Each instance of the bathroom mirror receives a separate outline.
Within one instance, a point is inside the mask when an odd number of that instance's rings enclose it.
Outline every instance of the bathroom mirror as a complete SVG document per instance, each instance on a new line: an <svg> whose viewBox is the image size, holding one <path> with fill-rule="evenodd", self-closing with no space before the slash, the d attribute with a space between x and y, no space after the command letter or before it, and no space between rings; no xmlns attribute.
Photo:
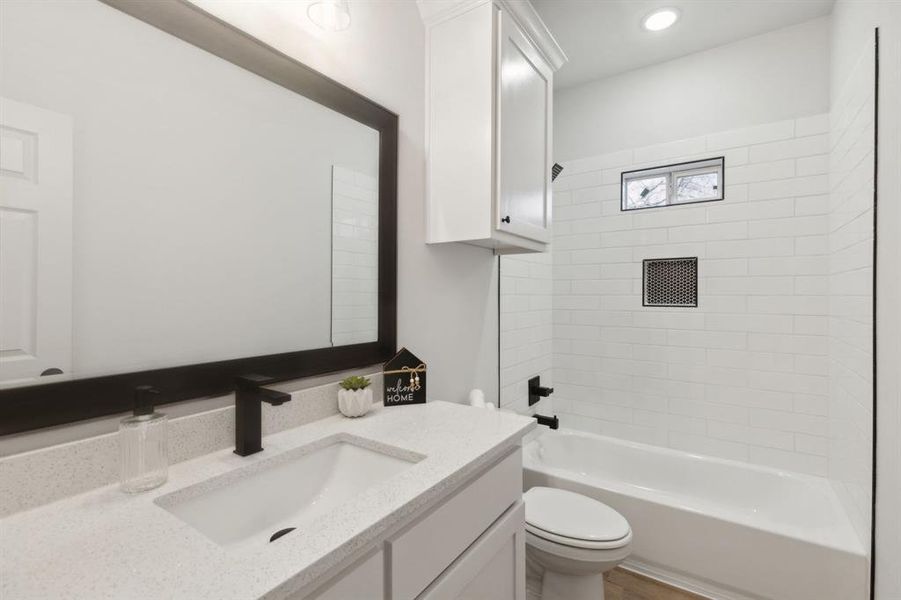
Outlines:
<svg viewBox="0 0 901 600"><path fill-rule="evenodd" d="M0 305L0 434L116 412L128 407L136 385L156 385L167 402L227 391L234 375L248 371L285 379L379 362L394 353L396 144L398 117L376 104L181 0L53 0L3 2L0 23Z"/></svg>

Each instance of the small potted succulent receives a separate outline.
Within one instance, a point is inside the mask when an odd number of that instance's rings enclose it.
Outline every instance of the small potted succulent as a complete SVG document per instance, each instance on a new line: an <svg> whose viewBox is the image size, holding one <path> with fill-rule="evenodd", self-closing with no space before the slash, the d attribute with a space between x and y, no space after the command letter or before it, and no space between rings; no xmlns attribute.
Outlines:
<svg viewBox="0 0 901 600"><path fill-rule="evenodd" d="M348 417L357 417L365 415L370 409L372 405L372 391L369 387L371 382L367 377L359 376L351 376L346 378L339 383L340 388L338 391L338 406L341 413Z"/></svg>

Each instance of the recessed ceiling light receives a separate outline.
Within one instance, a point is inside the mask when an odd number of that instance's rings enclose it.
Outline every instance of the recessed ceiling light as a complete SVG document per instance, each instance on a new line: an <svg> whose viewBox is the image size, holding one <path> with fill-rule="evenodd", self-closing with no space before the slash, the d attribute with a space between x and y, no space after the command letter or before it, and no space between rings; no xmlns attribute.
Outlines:
<svg viewBox="0 0 901 600"><path fill-rule="evenodd" d="M350 14L347 0L317 0L308 7L307 12L310 19L318 26L328 31L337 32L348 28L350 24Z"/></svg>
<svg viewBox="0 0 901 600"><path fill-rule="evenodd" d="M642 23L645 30L652 31L661 31L670 27L679 19L679 13L676 9L670 8L666 8L657 10L645 17Z"/></svg>

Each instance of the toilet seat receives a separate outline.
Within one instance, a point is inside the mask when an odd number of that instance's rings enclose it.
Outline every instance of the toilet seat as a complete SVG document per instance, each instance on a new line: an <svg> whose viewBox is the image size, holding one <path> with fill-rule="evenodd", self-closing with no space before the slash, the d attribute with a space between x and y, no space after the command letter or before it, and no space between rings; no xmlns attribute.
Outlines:
<svg viewBox="0 0 901 600"><path fill-rule="evenodd" d="M525 531L543 540L572 548L588 550L608 550L621 548L627 546L631 543L632 536L631 532L622 538L615 540L601 542L584 540L564 537L550 533L526 523Z"/></svg>
<svg viewBox="0 0 901 600"><path fill-rule="evenodd" d="M630 544L632 536L631 528L625 518L613 509L598 501L583 495L556 488L536 487L527 491L523 496L526 509L526 531L543 540L572 548L588 550L608 550L622 548Z"/></svg>

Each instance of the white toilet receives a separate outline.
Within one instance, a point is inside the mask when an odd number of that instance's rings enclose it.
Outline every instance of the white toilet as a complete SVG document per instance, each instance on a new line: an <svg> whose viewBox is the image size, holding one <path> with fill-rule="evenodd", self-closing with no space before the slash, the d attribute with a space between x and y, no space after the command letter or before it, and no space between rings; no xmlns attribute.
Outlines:
<svg viewBox="0 0 901 600"><path fill-rule="evenodd" d="M539 588L541 600L604 600L603 573L613 568L630 554L632 534L628 521L615 510L596 500L579 494L556 488L533 487L524 494L526 518L527 570L530 599L536 596Z"/></svg>

